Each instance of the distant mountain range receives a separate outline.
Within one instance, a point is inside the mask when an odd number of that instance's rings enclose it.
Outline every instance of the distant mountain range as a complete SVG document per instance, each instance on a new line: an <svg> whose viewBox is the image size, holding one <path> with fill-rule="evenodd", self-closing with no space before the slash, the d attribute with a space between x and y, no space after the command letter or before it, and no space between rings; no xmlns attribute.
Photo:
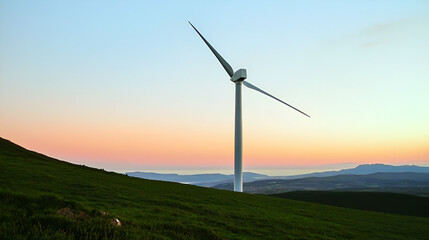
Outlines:
<svg viewBox="0 0 429 240"><path fill-rule="evenodd" d="M408 165L396 166L381 164L363 164L365 165L360 165L354 168L335 171L316 172L314 173L289 176L282 177L282 176L272 178L287 179L292 179L310 177L323 177L340 175L349 174L356 174L360 175L369 174L380 172L408 172L425 173L429 173L429 167L424 167L413 165Z"/></svg>
<svg viewBox="0 0 429 240"><path fill-rule="evenodd" d="M354 168L335 171L318 172L291 176L271 176L249 172L243 173L243 176L245 184L245 191L258 192L276 193L279 191L262 191L260 185L257 183L250 184L250 182L260 181L264 184L268 184L271 182L263 180L287 180L308 178L315 177L328 177L342 175L363 175L386 172L391 173L401 173L405 172L412 173L429 173L429 167L424 167L412 165L395 166L382 164L367 164L363 165L360 165ZM190 184L200 186L211 187L223 189L232 189L233 175L228 175L216 173L212 174L178 175L180 174L164 174L148 172L127 172L126 174L130 176L154 180L169 181ZM257 191L256 189L249 186L259 186ZM297 188L294 190L303 190L303 188ZM313 190L321 190L319 187ZM281 189L289 189L287 188L278 188ZM405 176L403 173L401 176Z"/></svg>

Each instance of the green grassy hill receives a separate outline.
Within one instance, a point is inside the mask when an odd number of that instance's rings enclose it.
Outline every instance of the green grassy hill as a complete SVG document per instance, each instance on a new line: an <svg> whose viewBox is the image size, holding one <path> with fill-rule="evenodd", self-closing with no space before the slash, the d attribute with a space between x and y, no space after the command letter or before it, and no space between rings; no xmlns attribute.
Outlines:
<svg viewBox="0 0 429 240"><path fill-rule="evenodd" d="M272 196L302 201L324 204L341 207L372 211L424 217L429 217L429 197L424 197L405 194L382 192L361 192L339 191L295 191L293 192L287 192L279 194L273 194Z"/></svg>
<svg viewBox="0 0 429 240"><path fill-rule="evenodd" d="M26 150L4 139L0 139L0 239L425 239L429 234L429 218L414 217L340 208L273 197L233 192L165 182L145 180L68 163ZM57 211L66 207L73 213L69 217L60 215ZM122 226L116 227L111 224L113 217L121 220ZM109 215L102 215L100 211L107 211Z"/></svg>

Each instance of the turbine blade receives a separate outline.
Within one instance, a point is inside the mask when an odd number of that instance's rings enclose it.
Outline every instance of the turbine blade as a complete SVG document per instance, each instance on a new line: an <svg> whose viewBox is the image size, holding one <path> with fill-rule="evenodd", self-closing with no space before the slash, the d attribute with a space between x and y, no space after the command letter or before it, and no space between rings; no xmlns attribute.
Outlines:
<svg viewBox="0 0 429 240"><path fill-rule="evenodd" d="M284 104L301 113L310 118L310 116L298 109L283 101L266 92L250 83L246 81L241 82L247 87L254 90L266 95Z"/></svg>
<svg viewBox="0 0 429 240"><path fill-rule="evenodd" d="M188 22L194 29L206 44L210 49L216 57L226 71L230 77L232 77L234 73L233 69L226 61L211 45L202 35L189 21Z"/></svg>

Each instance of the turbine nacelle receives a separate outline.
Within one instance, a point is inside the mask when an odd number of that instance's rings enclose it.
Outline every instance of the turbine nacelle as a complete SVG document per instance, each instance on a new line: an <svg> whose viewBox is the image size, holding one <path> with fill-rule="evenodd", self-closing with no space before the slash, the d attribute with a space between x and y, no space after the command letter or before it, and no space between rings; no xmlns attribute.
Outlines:
<svg viewBox="0 0 429 240"><path fill-rule="evenodd" d="M242 81L246 79L247 77L247 73L246 69L240 69L236 71L231 78L231 81L235 82L240 81Z"/></svg>

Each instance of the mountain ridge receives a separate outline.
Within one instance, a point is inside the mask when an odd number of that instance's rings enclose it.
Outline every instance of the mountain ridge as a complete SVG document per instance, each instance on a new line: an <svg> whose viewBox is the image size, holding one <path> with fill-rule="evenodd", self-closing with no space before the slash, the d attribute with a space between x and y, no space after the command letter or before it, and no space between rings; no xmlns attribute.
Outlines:
<svg viewBox="0 0 429 240"><path fill-rule="evenodd" d="M358 175L370 174L380 172L416 172L429 173L429 167L426 167L414 165L402 165L396 166L378 163L374 164L363 164L359 165L354 168L338 170L339 171L332 171L316 172L307 174L303 174L291 176L286 176L284 177L280 176L280 178L287 179L299 178L310 177L322 177L339 175L350 174L360 174Z"/></svg>

